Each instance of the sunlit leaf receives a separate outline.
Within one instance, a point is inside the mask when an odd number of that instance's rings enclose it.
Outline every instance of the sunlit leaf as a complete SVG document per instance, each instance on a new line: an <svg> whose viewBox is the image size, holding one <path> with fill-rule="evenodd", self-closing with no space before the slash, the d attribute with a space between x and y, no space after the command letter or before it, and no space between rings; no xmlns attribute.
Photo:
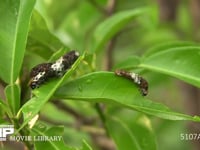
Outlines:
<svg viewBox="0 0 200 150"><path fill-rule="evenodd" d="M35 0L23 0L11 1L1 0L0 3L0 50L0 75L1 79L8 83L9 83L13 84L16 80L19 74L23 60L24 55L25 51L26 41L28 33L29 25L30 20L32 11L34 6Z"/></svg>
<svg viewBox="0 0 200 150"><path fill-rule="evenodd" d="M191 116L175 112L171 110L166 106L159 103L154 102L148 99L143 97L134 83L129 80L117 76L110 72L96 72L84 76L78 79L72 81L60 88L56 91L55 96L59 98L64 99L82 100L90 102L103 102L117 105L138 111L148 114L156 116L161 118L173 120L187 120L200 121L200 117L191 117Z"/></svg>
<svg viewBox="0 0 200 150"><path fill-rule="evenodd" d="M153 49L141 60L141 64L138 66L152 71L154 71L166 74L172 76L173 76L186 82L195 86L200 87L200 80L199 76L200 72L200 60L199 62L200 56L200 46L193 44L193 45L189 43L183 44L185 43L180 43L177 45L169 45L163 46Z"/></svg>
<svg viewBox="0 0 200 150"><path fill-rule="evenodd" d="M54 35L50 32L44 19L35 9L34 11L31 20L30 26L30 30L29 32L27 50L28 50L36 54L37 54L47 60L53 53L64 46L64 44Z"/></svg>
<svg viewBox="0 0 200 150"><path fill-rule="evenodd" d="M117 33L126 25L132 21L133 21L134 18L144 13L145 12L147 12L147 9L145 8L139 8L137 9L124 11L117 13L110 17L99 25L96 29L94 33L94 37L95 43L94 41L94 46L92 49L93 52L99 51L107 41L111 38Z"/></svg>
<svg viewBox="0 0 200 150"><path fill-rule="evenodd" d="M5 90L6 97L9 105L13 113L14 114L16 115L20 107L20 93L21 91L19 85L13 84L15 85L8 85Z"/></svg>

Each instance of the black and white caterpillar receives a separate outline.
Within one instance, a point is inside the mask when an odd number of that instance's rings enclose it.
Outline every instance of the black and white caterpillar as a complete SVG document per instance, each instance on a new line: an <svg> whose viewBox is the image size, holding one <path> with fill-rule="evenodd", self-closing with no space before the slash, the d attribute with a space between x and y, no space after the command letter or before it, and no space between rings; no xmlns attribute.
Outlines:
<svg viewBox="0 0 200 150"><path fill-rule="evenodd" d="M79 57L79 53L78 52L73 50L67 53L61 57L56 61L52 63L46 63L38 64L37 66L33 67L30 73L30 78L29 85L31 88L32 89L38 88L38 87L50 78L54 78L63 76L65 73L73 64L78 58Z"/></svg>
<svg viewBox="0 0 200 150"><path fill-rule="evenodd" d="M145 96L148 94L148 82L142 77L137 74L132 72L128 72L123 70L116 70L115 73L117 76L121 76L126 78L134 82L135 83L136 83L140 90L142 95Z"/></svg>

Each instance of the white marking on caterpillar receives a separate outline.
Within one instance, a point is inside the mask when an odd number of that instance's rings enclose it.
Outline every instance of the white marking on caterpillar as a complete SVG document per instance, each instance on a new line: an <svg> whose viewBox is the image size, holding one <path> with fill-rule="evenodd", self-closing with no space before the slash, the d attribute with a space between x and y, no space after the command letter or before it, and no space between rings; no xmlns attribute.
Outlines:
<svg viewBox="0 0 200 150"><path fill-rule="evenodd" d="M63 62L63 58L61 56L61 58L51 65L51 68L55 71L62 71L64 67L63 63L61 62Z"/></svg>
<svg viewBox="0 0 200 150"><path fill-rule="evenodd" d="M43 72L39 72L32 80L33 81L37 81L46 74L45 73L43 70Z"/></svg>
<svg viewBox="0 0 200 150"><path fill-rule="evenodd" d="M45 82L50 78L54 78L59 77L64 75L65 73L73 64L78 58L79 57L79 53L78 52L73 50L67 53L60 58L56 61L52 63L43 63L36 66L32 68L30 75L31 78L29 82L29 86L33 89L37 88L38 87Z"/></svg>

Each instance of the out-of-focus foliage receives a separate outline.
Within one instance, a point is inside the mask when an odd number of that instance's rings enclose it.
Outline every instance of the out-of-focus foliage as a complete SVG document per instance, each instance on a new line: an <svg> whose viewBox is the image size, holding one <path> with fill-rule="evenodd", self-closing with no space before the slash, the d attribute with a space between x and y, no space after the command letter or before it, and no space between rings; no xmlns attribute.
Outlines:
<svg viewBox="0 0 200 150"><path fill-rule="evenodd" d="M177 23L164 25L159 22L158 2L143 0L126 1L120 0L87 0L83 1L75 0L38 0L34 6L35 0L8 1L2 0L0 4L0 74L1 82L4 87L5 98L1 98L0 105L1 124L14 124L16 133L23 136L34 135L52 136L56 135L63 136L61 141L38 142L34 141L23 142L30 150L32 145L37 149L47 149L90 150L94 149L143 150L153 150L160 149L165 150L174 148L183 150L191 149L192 145L180 139L180 133L186 133L185 122L177 122L173 120L200 121L199 116L190 116L184 112L182 92L175 83L180 80L196 87L200 87L199 75L200 71L200 46L193 41L191 31L191 25L186 6L184 2L179 12ZM80 57L67 71L63 77L50 80L40 87L32 91L28 89L29 73L32 67L40 63L54 61L71 49L75 49L80 53ZM122 69L138 73L149 82L149 93L146 97L142 96L138 87L133 81L117 76L112 72L116 69ZM110 69L106 70L109 60L113 63ZM35 126L29 128L30 123ZM39 115L39 119L33 120Z"/></svg>

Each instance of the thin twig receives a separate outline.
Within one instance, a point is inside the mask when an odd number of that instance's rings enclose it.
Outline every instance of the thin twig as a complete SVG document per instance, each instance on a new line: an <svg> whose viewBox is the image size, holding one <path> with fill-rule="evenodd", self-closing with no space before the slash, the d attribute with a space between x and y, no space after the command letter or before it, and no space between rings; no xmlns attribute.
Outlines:
<svg viewBox="0 0 200 150"><path fill-rule="evenodd" d="M87 125L79 124L69 123L62 121L55 120L48 117L44 115L40 115L40 120L41 120L48 123L55 125L63 125L67 127L74 127L79 130L81 130L85 132L87 132L91 134L96 134L103 135L105 134L105 130L101 127L96 127L92 125Z"/></svg>
<svg viewBox="0 0 200 150"><path fill-rule="evenodd" d="M115 10L116 6L116 0L109 0L107 4L107 10L106 8L107 12L107 13L109 16L113 14Z"/></svg>
<svg viewBox="0 0 200 150"><path fill-rule="evenodd" d="M96 8L98 9L96 10L98 10L102 13L107 15L108 14L106 9L105 9L96 2L98 1L92 0L88 0L88 2Z"/></svg>
<svg viewBox="0 0 200 150"><path fill-rule="evenodd" d="M116 34L109 42L106 50L106 54L104 55L106 55L105 59L106 57L105 62L106 62L105 67L106 70L111 70L111 69L113 65L113 54L116 42L117 36ZM107 6L107 11L109 16L110 16L114 13L116 5L116 0L109 0Z"/></svg>
<svg viewBox="0 0 200 150"><path fill-rule="evenodd" d="M105 69L109 71L110 70L112 69L113 63L113 54L117 38L117 36L114 36L109 42L107 47L105 59Z"/></svg>
<svg viewBox="0 0 200 150"><path fill-rule="evenodd" d="M79 119L83 117L83 116L67 105L59 100L53 100L52 103L55 104L56 107L60 109L58 110L61 110L68 113L69 114L70 114L76 118L77 119Z"/></svg>
<svg viewBox="0 0 200 150"><path fill-rule="evenodd" d="M61 101L59 100L53 100L52 102L58 109L63 111L64 112L68 114L70 114L78 121L82 124L92 124L96 121L95 120L94 118L88 118L79 113L72 108L67 105Z"/></svg>
<svg viewBox="0 0 200 150"><path fill-rule="evenodd" d="M72 127L73 125L73 124L62 121L60 121L54 120L44 115L40 114L40 118L39 119L45 122L55 125L63 125L68 127Z"/></svg>

